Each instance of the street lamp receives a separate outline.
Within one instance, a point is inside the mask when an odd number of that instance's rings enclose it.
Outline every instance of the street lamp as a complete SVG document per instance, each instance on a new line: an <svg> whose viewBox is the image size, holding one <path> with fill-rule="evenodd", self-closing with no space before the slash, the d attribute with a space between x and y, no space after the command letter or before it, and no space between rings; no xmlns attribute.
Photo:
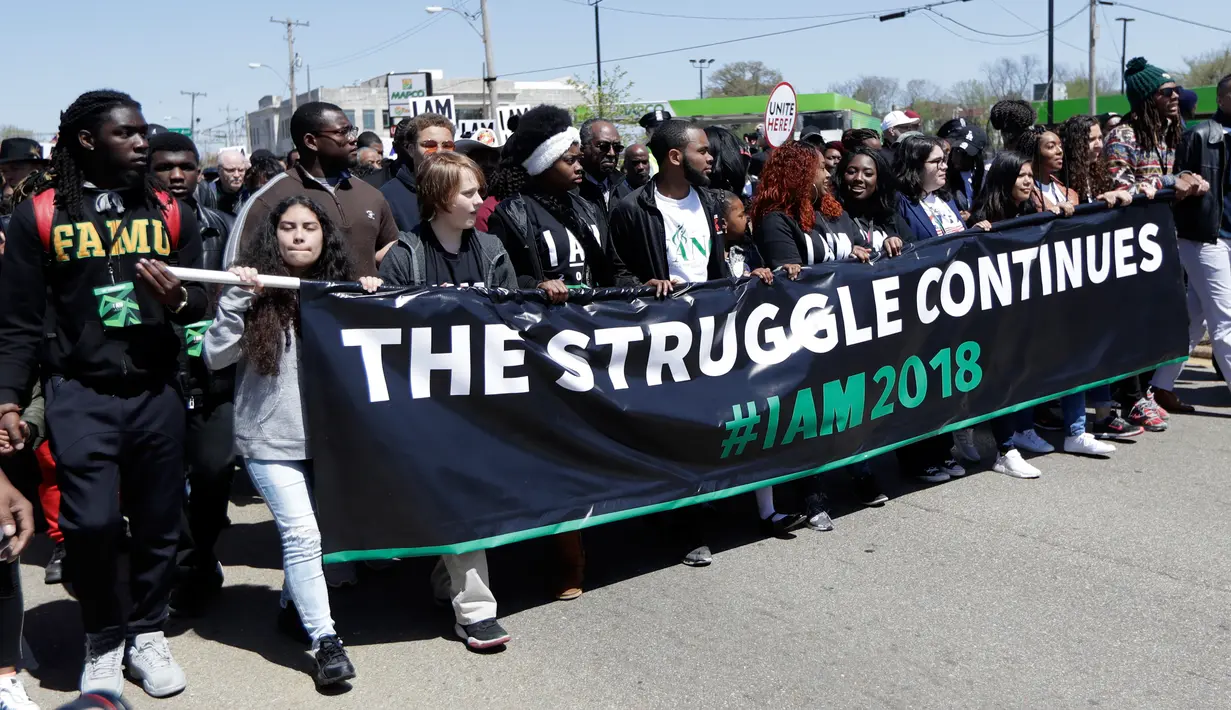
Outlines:
<svg viewBox="0 0 1231 710"><path fill-rule="evenodd" d="M700 99L704 98L703 81L703 72L713 64L716 60L712 59L691 59L689 60L692 66L698 69L699 75L699 91L698 98Z"/></svg>
<svg viewBox="0 0 1231 710"><path fill-rule="evenodd" d="M480 11L476 13L466 13L451 7L431 6L424 7L427 14L435 14L443 12L452 12L461 16L469 27L478 35L484 44L485 56L485 75L483 79L487 90L490 107L490 119L496 120L498 115L498 94L496 85L491 34L487 4L487 0L480 0ZM475 27L473 23L477 19L481 19L482 31Z"/></svg>
<svg viewBox="0 0 1231 710"><path fill-rule="evenodd" d="M289 91L289 85L279 72L270 66L261 63L251 62L247 66L252 69L264 68L275 74L283 84L287 86Z"/></svg>

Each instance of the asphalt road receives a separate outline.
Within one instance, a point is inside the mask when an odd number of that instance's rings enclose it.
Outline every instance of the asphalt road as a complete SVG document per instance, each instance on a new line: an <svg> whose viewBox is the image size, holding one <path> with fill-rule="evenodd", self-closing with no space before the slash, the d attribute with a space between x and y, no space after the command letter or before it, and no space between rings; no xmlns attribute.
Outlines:
<svg viewBox="0 0 1231 710"><path fill-rule="evenodd" d="M897 479L890 456L876 474L893 499L881 509L864 509L839 500L836 531L765 540L757 535L750 496L719 510L713 566L697 570L676 564L682 547L652 520L621 523L587 532L590 576L582 599L552 603L544 593L543 543L528 543L492 553L494 586L513 642L503 652L479 656L452 637L451 615L431 606L426 560L407 561L383 573L365 570L359 587L334 592L334 615L360 674L349 693L318 695L308 675L309 656L273 629L281 575L276 533L261 501L237 498L220 547L228 582L213 613L191 625L174 621L172 647L189 676L189 688L177 698L155 702L130 683L124 695L140 708L388 708L490 706L521 708L600 707L1083 708L1231 708L1231 557L1228 552L1231 395L1206 365L1188 368L1178 389L1200 412L1173 418L1171 430L1124 443L1110 460L1054 454L1033 460L1045 473L1035 481L1016 480L988 471L926 488ZM73 698L82 650L77 608L60 587L42 585L41 565L50 549L43 540L24 560L27 637L41 665L26 684L46 709Z"/></svg>

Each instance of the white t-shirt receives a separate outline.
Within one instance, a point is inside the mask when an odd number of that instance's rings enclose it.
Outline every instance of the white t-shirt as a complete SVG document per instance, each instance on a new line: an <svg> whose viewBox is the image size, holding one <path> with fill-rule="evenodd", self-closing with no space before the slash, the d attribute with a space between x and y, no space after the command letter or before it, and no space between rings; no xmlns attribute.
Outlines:
<svg viewBox="0 0 1231 710"><path fill-rule="evenodd" d="M674 200L662 194L655 185L655 200L664 220L666 240L666 249L670 278L687 282L703 282L708 280L708 265L712 246L710 228L697 191L691 187L688 195L683 200Z"/></svg>
<svg viewBox="0 0 1231 710"><path fill-rule="evenodd" d="M1040 189L1041 193L1045 199L1045 205L1054 206L1059 206L1067 202L1067 193L1061 190L1059 184L1053 180L1045 185L1040 185Z"/></svg>
<svg viewBox="0 0 1231 710"><path fill-rule="evenodd" d="M934 194L930 194L922 199L921 203L937 232L938 236L956 233L966 230L959 216L950 208L946 202L940 199Z"/></svg>

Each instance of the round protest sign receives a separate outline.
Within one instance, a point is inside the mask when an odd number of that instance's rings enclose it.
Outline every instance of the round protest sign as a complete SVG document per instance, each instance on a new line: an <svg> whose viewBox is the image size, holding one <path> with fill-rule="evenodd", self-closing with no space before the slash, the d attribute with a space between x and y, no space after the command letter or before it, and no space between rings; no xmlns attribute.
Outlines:
<svg viewBox="0 0 1231 710"><path fill-rule="evenodd" d="M795 127L797 106L796 93L792 86L786 82L780 82L770 94L764 118L765 135L769 144L774 147L781 146L793 137Z"/></svg>

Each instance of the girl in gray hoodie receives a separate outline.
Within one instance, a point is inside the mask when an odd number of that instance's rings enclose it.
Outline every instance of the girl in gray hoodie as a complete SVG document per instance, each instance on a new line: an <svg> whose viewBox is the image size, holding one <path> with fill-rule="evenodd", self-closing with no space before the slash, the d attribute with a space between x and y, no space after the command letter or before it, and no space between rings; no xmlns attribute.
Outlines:
<svg viewBox="0 0 1231 710"><path fill-rule="evenodd" d="M238 363L234 411L236 442L254 485L268 505L281 536L285 577L279 626L291 632L306 631L316 656L315 680L318 686L332 685L356 677L354 669L334 629L322 566L321 539L310 492L311 454L300 390L298 290L262 289L258 274L289 276L331 281L354 281L357 272L341 234L320 206L304 195L285 199L272 212L256 237L248 240L231 271L247 285L226 287L221 294L215 319L205 335L202 353L209 368L216 370ZM358 279L366 290L373 293L382 281L374 276Z"/></svg>

